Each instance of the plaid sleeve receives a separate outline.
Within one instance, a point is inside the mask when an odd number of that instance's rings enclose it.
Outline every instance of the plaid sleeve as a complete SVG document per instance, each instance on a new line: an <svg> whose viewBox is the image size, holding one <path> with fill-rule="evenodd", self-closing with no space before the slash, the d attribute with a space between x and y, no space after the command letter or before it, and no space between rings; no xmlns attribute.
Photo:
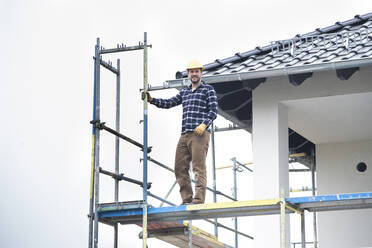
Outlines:
<svg viewBox="0 0 372 248"><path fill-rule="evenodd" d="M216 119L217 116L218 106L217 96L215 91L213 87L211 86L209 90L208 88L207 95L207 106L209 110L209 111L207 114L207 119L202 122L207 125L207 127L211 125L212 121Z"/></svg>
<svg viewBox="0 0 372 248"><path fill-rule="evenodd" d="M182 103L182 97L180 93L177 94L177 95L169 99L167 99L153 98L153 99L150 103L158 107L159 108L163 108L168 109L176 106Z"/></svg>

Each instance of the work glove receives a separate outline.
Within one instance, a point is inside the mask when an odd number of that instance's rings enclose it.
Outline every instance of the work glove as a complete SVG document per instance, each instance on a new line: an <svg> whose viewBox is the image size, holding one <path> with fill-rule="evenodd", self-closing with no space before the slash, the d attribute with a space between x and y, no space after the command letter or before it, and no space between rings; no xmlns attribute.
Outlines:
<svg viewBox="0 0 372 248"><path fill-rule="evenodd" d="M145 98L145 94L147 94L147 101L150 102L153 100L153 99L150 94L149 92L142 92L141 97L143 101Z"/></svg>
<svg viewBox="0 0 372 248"><path fill-rule="evenodd" d="M203 123L201 124L194 129L194 133L195 133L200 136L202 135L207 127L207 125Z"/></svg>

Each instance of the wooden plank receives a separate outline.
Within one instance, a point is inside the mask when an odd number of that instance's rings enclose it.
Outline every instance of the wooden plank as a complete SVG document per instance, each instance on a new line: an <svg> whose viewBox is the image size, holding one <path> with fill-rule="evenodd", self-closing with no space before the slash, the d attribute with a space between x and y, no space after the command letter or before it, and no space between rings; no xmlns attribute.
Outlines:
<svg viewBox="0 0 372 248"><path fill-rule="evenodd" d="M162 230L168 230L171 228L175 229L184 227L186 231L188 228L188 223L184 222L164 222L160 223L149 223L148 230L150 235L152 230L156 231L151 236L168 243L180 248L189 248L188 237L188 233L180 234L172 235L174 234L165 235L163 233L156 237L156 232L160 232L160 234ZM198 248L198 247L205 248L225 248L229 246L217 240L215 236L196 227L192 225L192 230L193 238L192 236L193 243L193 247Z"/></svg>

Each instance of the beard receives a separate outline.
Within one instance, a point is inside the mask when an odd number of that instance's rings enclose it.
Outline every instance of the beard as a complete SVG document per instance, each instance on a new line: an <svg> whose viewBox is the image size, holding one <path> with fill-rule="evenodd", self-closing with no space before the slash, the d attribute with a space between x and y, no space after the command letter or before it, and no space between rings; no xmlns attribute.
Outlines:
<svg viewBox="0 0 372 248"><path fill-rule="evenodd" d="M189 80L193 83L191 84L196 84L200 82L200 77L193 77Z"/></svg>

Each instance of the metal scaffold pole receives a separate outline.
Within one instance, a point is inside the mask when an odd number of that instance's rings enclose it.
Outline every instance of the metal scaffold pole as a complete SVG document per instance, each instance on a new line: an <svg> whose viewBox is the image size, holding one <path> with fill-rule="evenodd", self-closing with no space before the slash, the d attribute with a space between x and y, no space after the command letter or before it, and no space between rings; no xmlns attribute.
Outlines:
<svg viewBox="0 0 372 248"><path fill-rule="evenodd" d="M213 121L212 123L211 132L211 136L212 154L212 162L213 180L213 202L215 203L217 202L216 183L216 174L215 155L215 133L214 131L215 127ZM218 236L218 228L217 219L214 219L215 224L214 225L214 233L217 238Z"/></svg>
<svg viewBox="0 0 372 248"><path fill-rule="evenodd" d="M286 238L285 227L286 209L286 204L284 191L285 190L281 189L281 193L280 210L280 217L281 223L280 227L281 237L281 243L280 248L286 248Z"/></svg>
<svg viewBox="0 0 372 248"><path fill-rule="evenodd" d="M94 248L98 248L98 211L97 211L99 203L99 159L100 137L100 132L99 128L95 127L95 153L94 172L95 170L94 177L94 200L95 204L94 221ZM95 80L96 78L95 91L95 120L100 120L100 64L101 56L99 52L99 48L100 46L99 42L99 38L97 38L96 53L96 58L95 56L96 64L95 71L96 75Z"/></svg>
<svg viewBox="0 0 372 248"><path fill-rule="evenodd" d="M116 117L115 119L116 123L115 130L120 133L120 59L117 59L117 66L116 83ZM119 138L117 135L115 138L115 173L119 175ZM118 224L115 224L114 229L114 248L118 248ZM115 178L115 203L118 204L119 184L119 179Z"/></svg>
<svg viewBox="0 0 372 248"><path fill-rule="evenodd" d="M305 228L305 214L303 210L300 215L301 217L301 243L302 247L301 245L302 248L306 248L306 243Z"/></svg>
<svg viewBox="0 0 372 248"><path fill-rule="evenodd" d="M236 201L237 199L237 165L236 167L237 163L235 156L233 159L232 157L233 165L233 173L234 181L233 196ZM238 221L237 217L234 217L234 221L235 237L235 248L238 248Z"/></svg>
<svg viewBox="0 0 372 248"><path fill-rule="evenodd" d="M164 198L164 200L167 200L169 196L173 190L177 183L177 181L176 179L167 193ZM162 207L164 203L164 201L162 201L160 205L160 207Z"/></svg>
<svg viewBox="0 0 372 248"><path fill-rule="evenodd" d="M148 109L147 94L145 94L144 104L143 109L143 131L144 129L143 136L143 147L144 145L143 152L143 202L144 200L143 209L143 248L147 248L147 191L147 186L148 160ZM148 58L147 49L147 31L144 34L144 68L143 72L144 74L143 87L145 93L148 89L148 66L147 62Z"/></svg>
<svg viewBox="0 0 372 248"><path fill-rule="evenodd" d="M193 221L189 220L188 225L188 240L189 248L192 248L193 247L192 240L192 222Z"/></svg>
<svg viewBox="0 0 372 248"><path fill-rule="evenodd" d="M313 157L313 160L311 169L312 185L312 196L314 196L316 195L315 188L316 188L315 183L315 172L316 162L315 151L312 151L314 159ZM318 248L318 244L317 229L317 214L315 210L313 213L313 224L314 242L314 248Z"/></svg>
<svg viewBox="0 0 372 248"><path fill-rule="evenodd" d="M95 144L96 129L94 125L92 125L92 148L91 167L90 188L90 193L89 214L89 223L88 244L88 248L92 248L93 242L93 228L94 200L94 183L95 161ZM96 120L96 85L97 71L96 73L97 65L97 61L95 58L94 66L94 73L93 106L93 120ZM99 55L98 56L99 45L99 39L97 39L97 43L95 46L95 57L96 59Z"/></svg>

